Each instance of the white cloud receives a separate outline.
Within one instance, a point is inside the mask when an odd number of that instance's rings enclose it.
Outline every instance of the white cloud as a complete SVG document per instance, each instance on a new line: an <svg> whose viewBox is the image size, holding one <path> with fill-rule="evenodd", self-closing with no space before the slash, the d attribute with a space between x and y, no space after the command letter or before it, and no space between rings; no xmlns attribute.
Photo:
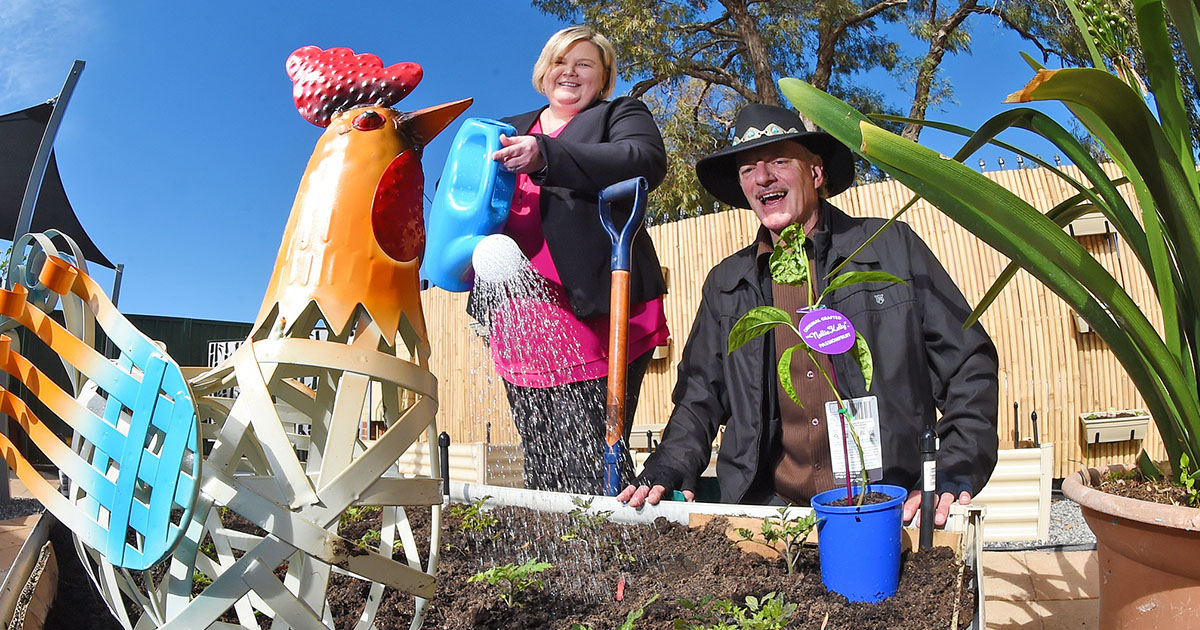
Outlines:
<svg viewBox="0 0 1200 630"><path fill-rule="evenodd" d="M4 0L0 5L0 113L5 113L42 102L58 93L74 58L78 57L85 38L92 29L92 4L86 0Z"/></svg>

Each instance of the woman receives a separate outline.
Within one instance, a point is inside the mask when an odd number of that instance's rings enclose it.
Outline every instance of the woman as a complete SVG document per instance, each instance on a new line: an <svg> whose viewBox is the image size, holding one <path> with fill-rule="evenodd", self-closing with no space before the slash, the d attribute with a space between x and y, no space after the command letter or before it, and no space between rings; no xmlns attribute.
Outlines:
<svg viewBox="0 0 1200 630"><path fill-rule="evenodd" d="M595 494L602 493L608 349L611 242L598 217L597 194L609 185L638 176L646 177L652 189L661 183L666 173L666 155L661 136L647 107L635 98L622 97L609 101L616 81L615 49L605 37L582 25L557 31L546 44L534 68L533 85L549 101L545 107L505 119L522 135L501 138L502 147L491 158L519 176L505 232L514 239L548 287L535 306L537 327L505 325L518 317L492 317L491 351L504 384L525 452L525 482L529 488ZM633 243L632 256L626 418L633 418L642 381L654 347L668 338L662 299L666 287L652 242L643 229ZM632 476L632 460L622 462L622 483ZM525 345L529 352L506 352L515 345ZM623 216L613 216L614 224L623 225ZM625 422L626 440L632 423Z"/></svg>

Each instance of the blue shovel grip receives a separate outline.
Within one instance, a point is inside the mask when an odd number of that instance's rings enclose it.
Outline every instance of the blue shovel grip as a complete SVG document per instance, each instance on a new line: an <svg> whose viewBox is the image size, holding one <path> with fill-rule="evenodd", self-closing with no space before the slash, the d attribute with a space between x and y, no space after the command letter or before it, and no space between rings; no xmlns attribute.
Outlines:
<svg viewBox="0 0 1200 630"><path fill-rule="evenodd" d="M599 193L599 211L601 222L612 242L612 250L611 271L621 270L630 271L632 243L644 220L648 190L648 184L645 178L639 176L608 186ZM633 199L632 212L619 234L616 230L611 218L611 203Z"/></svg>
<svg viewBox="0 0 1200 630"><path fill-rule="evenodd" d="M615 496L621 491L620 468L620 462L625 456L625 449L624 440L618 440L615 444L607 445L604 454L604 491L606 496Z"/></svg>

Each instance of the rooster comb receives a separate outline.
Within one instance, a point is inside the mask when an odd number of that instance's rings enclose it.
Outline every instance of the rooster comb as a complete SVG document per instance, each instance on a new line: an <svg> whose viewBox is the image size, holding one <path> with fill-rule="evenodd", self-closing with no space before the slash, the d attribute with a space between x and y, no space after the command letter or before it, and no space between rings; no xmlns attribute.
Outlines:
<svg viewBox="0 0 1200 630"><path fill-rule="evenodd" d="M299 112L306 120L320 127L327 127L337 112L354 107L374 105L388 107L395 105L414 89L421 79L423 71L419 64L404 61L385 68L379 57L372 54L356 54L350 49L341 47L324 50L316 46L305 46L292 53L287 59L286 70L293 83L293 98Z"/></svg>

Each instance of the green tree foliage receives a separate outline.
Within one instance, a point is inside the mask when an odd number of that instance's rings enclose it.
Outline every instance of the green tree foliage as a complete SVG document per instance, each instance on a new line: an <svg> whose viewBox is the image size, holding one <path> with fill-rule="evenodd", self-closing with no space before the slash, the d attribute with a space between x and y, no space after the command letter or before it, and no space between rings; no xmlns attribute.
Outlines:
<svg viewBox="0 0 1200 630"><path fill-rule="evenodd" d="M929 107L953 100L952 86L940 79L938 71L946 55L971 53L971 20L989 19L1019 35L1039 52L1044 63L1055 57L1068 61L1075 60L1083 49L1083 42L1073 24L1065 3L1061 0L964 0L960 2L939 2L935 0L911 0L907 5L906 17L911 35L929 45L924 55L907 60L904 64L905 71L911 78L914 90L908 118L924 120ZM916 141L923 127L916 122L905 125L900 135Z"/></svg>

